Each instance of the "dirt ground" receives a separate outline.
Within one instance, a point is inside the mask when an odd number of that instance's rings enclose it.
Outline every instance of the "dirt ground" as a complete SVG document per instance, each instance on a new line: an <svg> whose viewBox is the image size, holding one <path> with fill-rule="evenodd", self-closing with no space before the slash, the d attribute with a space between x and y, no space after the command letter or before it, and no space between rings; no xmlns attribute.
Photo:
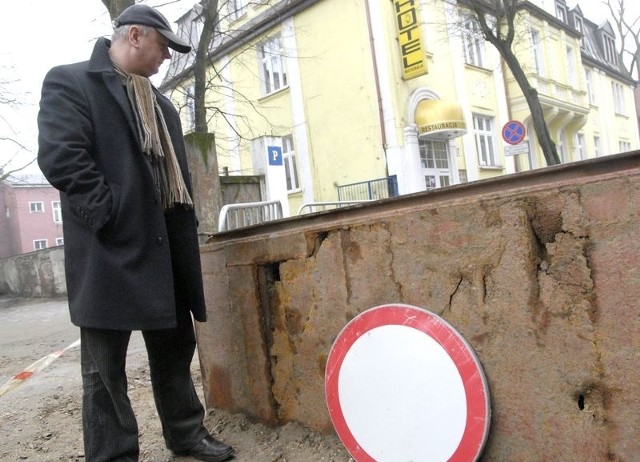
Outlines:
<svg viewBox="0 0 640 462"><path fill-rule="evenodd" d="M2 449L0 449L0 461L83 461L80 391L76 390L59 390L51 396L42 397L20 413L8 413L1 416ZM352 461L336 437L317 434L299 425L289 424L279 428L271 428L252 423L244 416L231 414L218 410L211 410L205 421L206 426L216 436L235 447L237 452L234 460L238 462L333 461ZM148 380L148 370L141 368L130 373L130 395L140 425L141 462L189 461L194 459L174 457L164 446Z"/></svg>
<svg viewBox="0 0 640 462"><path fill-rule="evenodd" d="M81 428L81 390L79 374L79 348L73 348L18 387L0 397L0 461L67 462L84 461ZM275 429L250 422L246 417L214 409L209 411L204 423L212 434L236 448L235 462L344 462L353 461L335 435L321 435L293 422ZM128 370L130 396L139 424L141 453L140 462L192 461L192 458L175 457L165 448L153 401L143 344L139 339L133 338L129 349ZM11 322L21 323L25 306L9 310L0 310L0 347L0 387L10 377L33 362L34 351L54 351L70 344L77 338L75 331L56 331L55 322L48 313L41 321L50 327L39 332L36 326L27 328L40 333L34 341L23 340L27 332L13 334L22 339L19 347L7 337L16 331ZM191 366L197 390L201 393L202 387L197 358ZM7 318L8 311L13 317Z"/></svg>

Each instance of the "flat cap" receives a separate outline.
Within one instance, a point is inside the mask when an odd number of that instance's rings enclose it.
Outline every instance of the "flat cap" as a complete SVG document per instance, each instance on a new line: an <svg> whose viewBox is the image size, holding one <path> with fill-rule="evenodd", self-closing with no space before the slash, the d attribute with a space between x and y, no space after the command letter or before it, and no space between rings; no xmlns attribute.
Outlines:
<svg viewBox="0 0 640 462"><path fill-rule="evenodd" d="M145 4L134 4L123 11L113 22L114 27L133 24L149 26L154 28L169 41L169 47L181 53L187 53L192 49L187 41L182 38L177 36L172 30L169 22L162 14L155 9Z"/></svg>

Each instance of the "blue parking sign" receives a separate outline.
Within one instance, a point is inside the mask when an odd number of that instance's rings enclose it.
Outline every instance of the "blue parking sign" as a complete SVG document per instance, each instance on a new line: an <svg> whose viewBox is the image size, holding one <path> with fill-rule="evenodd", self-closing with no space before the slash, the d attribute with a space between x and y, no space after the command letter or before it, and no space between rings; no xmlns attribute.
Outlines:
<svg viewBox="0 0 640 462"><path fill-rule="evenodd" d="M268 154L268 164L275 166L283 166L282 147L278 146L267 146Z"/></svg>

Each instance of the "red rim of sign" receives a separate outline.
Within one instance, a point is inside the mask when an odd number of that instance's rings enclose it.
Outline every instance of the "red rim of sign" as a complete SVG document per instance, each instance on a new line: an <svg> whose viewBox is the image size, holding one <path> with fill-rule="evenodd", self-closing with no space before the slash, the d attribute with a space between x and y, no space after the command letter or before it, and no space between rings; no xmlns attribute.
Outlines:
<svg viewBox="0 0 640 462"><path fill-rule="evenodd" d="M490 420L490 407L488 385L482 368L474 352L464 338L442 318L421 308L402 304L390 304L372 308L358 315L347 324L336 339L328 356L325 380L326 397L331 419L337 434L348 451L358 462L376 462L357 441L349 428L342 410L339 393L339 377L342 364L349 350L362 335L375 328L393 325L400 325L414 328L431 337L447 352L461 376L465 392L467 411L465 428L459 445L448 461L453 462L466 462L476 460L481 454L488 435Z"/></svg>

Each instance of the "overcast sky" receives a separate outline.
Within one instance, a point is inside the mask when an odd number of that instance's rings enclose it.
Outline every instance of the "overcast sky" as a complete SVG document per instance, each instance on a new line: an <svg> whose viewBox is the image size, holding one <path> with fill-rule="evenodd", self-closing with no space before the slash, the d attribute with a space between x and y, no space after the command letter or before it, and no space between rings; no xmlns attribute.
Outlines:
<svg viewBox="0 0 640 462"><path fill-rule="evenodd" d="M0 168L9 159L15 158L9 168L23 165L36 156L37 148L37 130L36 119L42 81L47 71L55 65L87 60L91 54L96 38L110 35L112 30L108 13L101 0L2 0L1 10L4 25L0 28L0 82L11 82L4 85L3 91L10 93L23 104L14 108L0 105L0 137L12 137L31 151L23 152L14 143L0 141ZM148 4L158 7L176 29L174 22L194 5L198 0L148 0ZM38 173L37 167L32 165L27 173Z"/></svg>
<svg viewBox="0 0 640 462"><path fill-rule="evenodd" d="M55 65L85 60L89 58L96 38L111 34L110 20L106 9L100 0L2 0L3 25L0 29L0 82L11 82L2 90L11 92L22 104L16 108L0 105L0 137L10 136L26 147L29 152L24 152L12 143L0 141L0 167L9 159L14 159L9 169L24 164L36 156L37 148L37 138L36 118L42 80L47 71ZM155 6L173 23L193 6L198 0L147 0L148 4ZM599 0L580 0L579 3L586 17L595 22L606 16L606 11ZM629 8L640 9L638 0L629 0ZM39 172L35 164L28 168L27 173Z"/></svg>

